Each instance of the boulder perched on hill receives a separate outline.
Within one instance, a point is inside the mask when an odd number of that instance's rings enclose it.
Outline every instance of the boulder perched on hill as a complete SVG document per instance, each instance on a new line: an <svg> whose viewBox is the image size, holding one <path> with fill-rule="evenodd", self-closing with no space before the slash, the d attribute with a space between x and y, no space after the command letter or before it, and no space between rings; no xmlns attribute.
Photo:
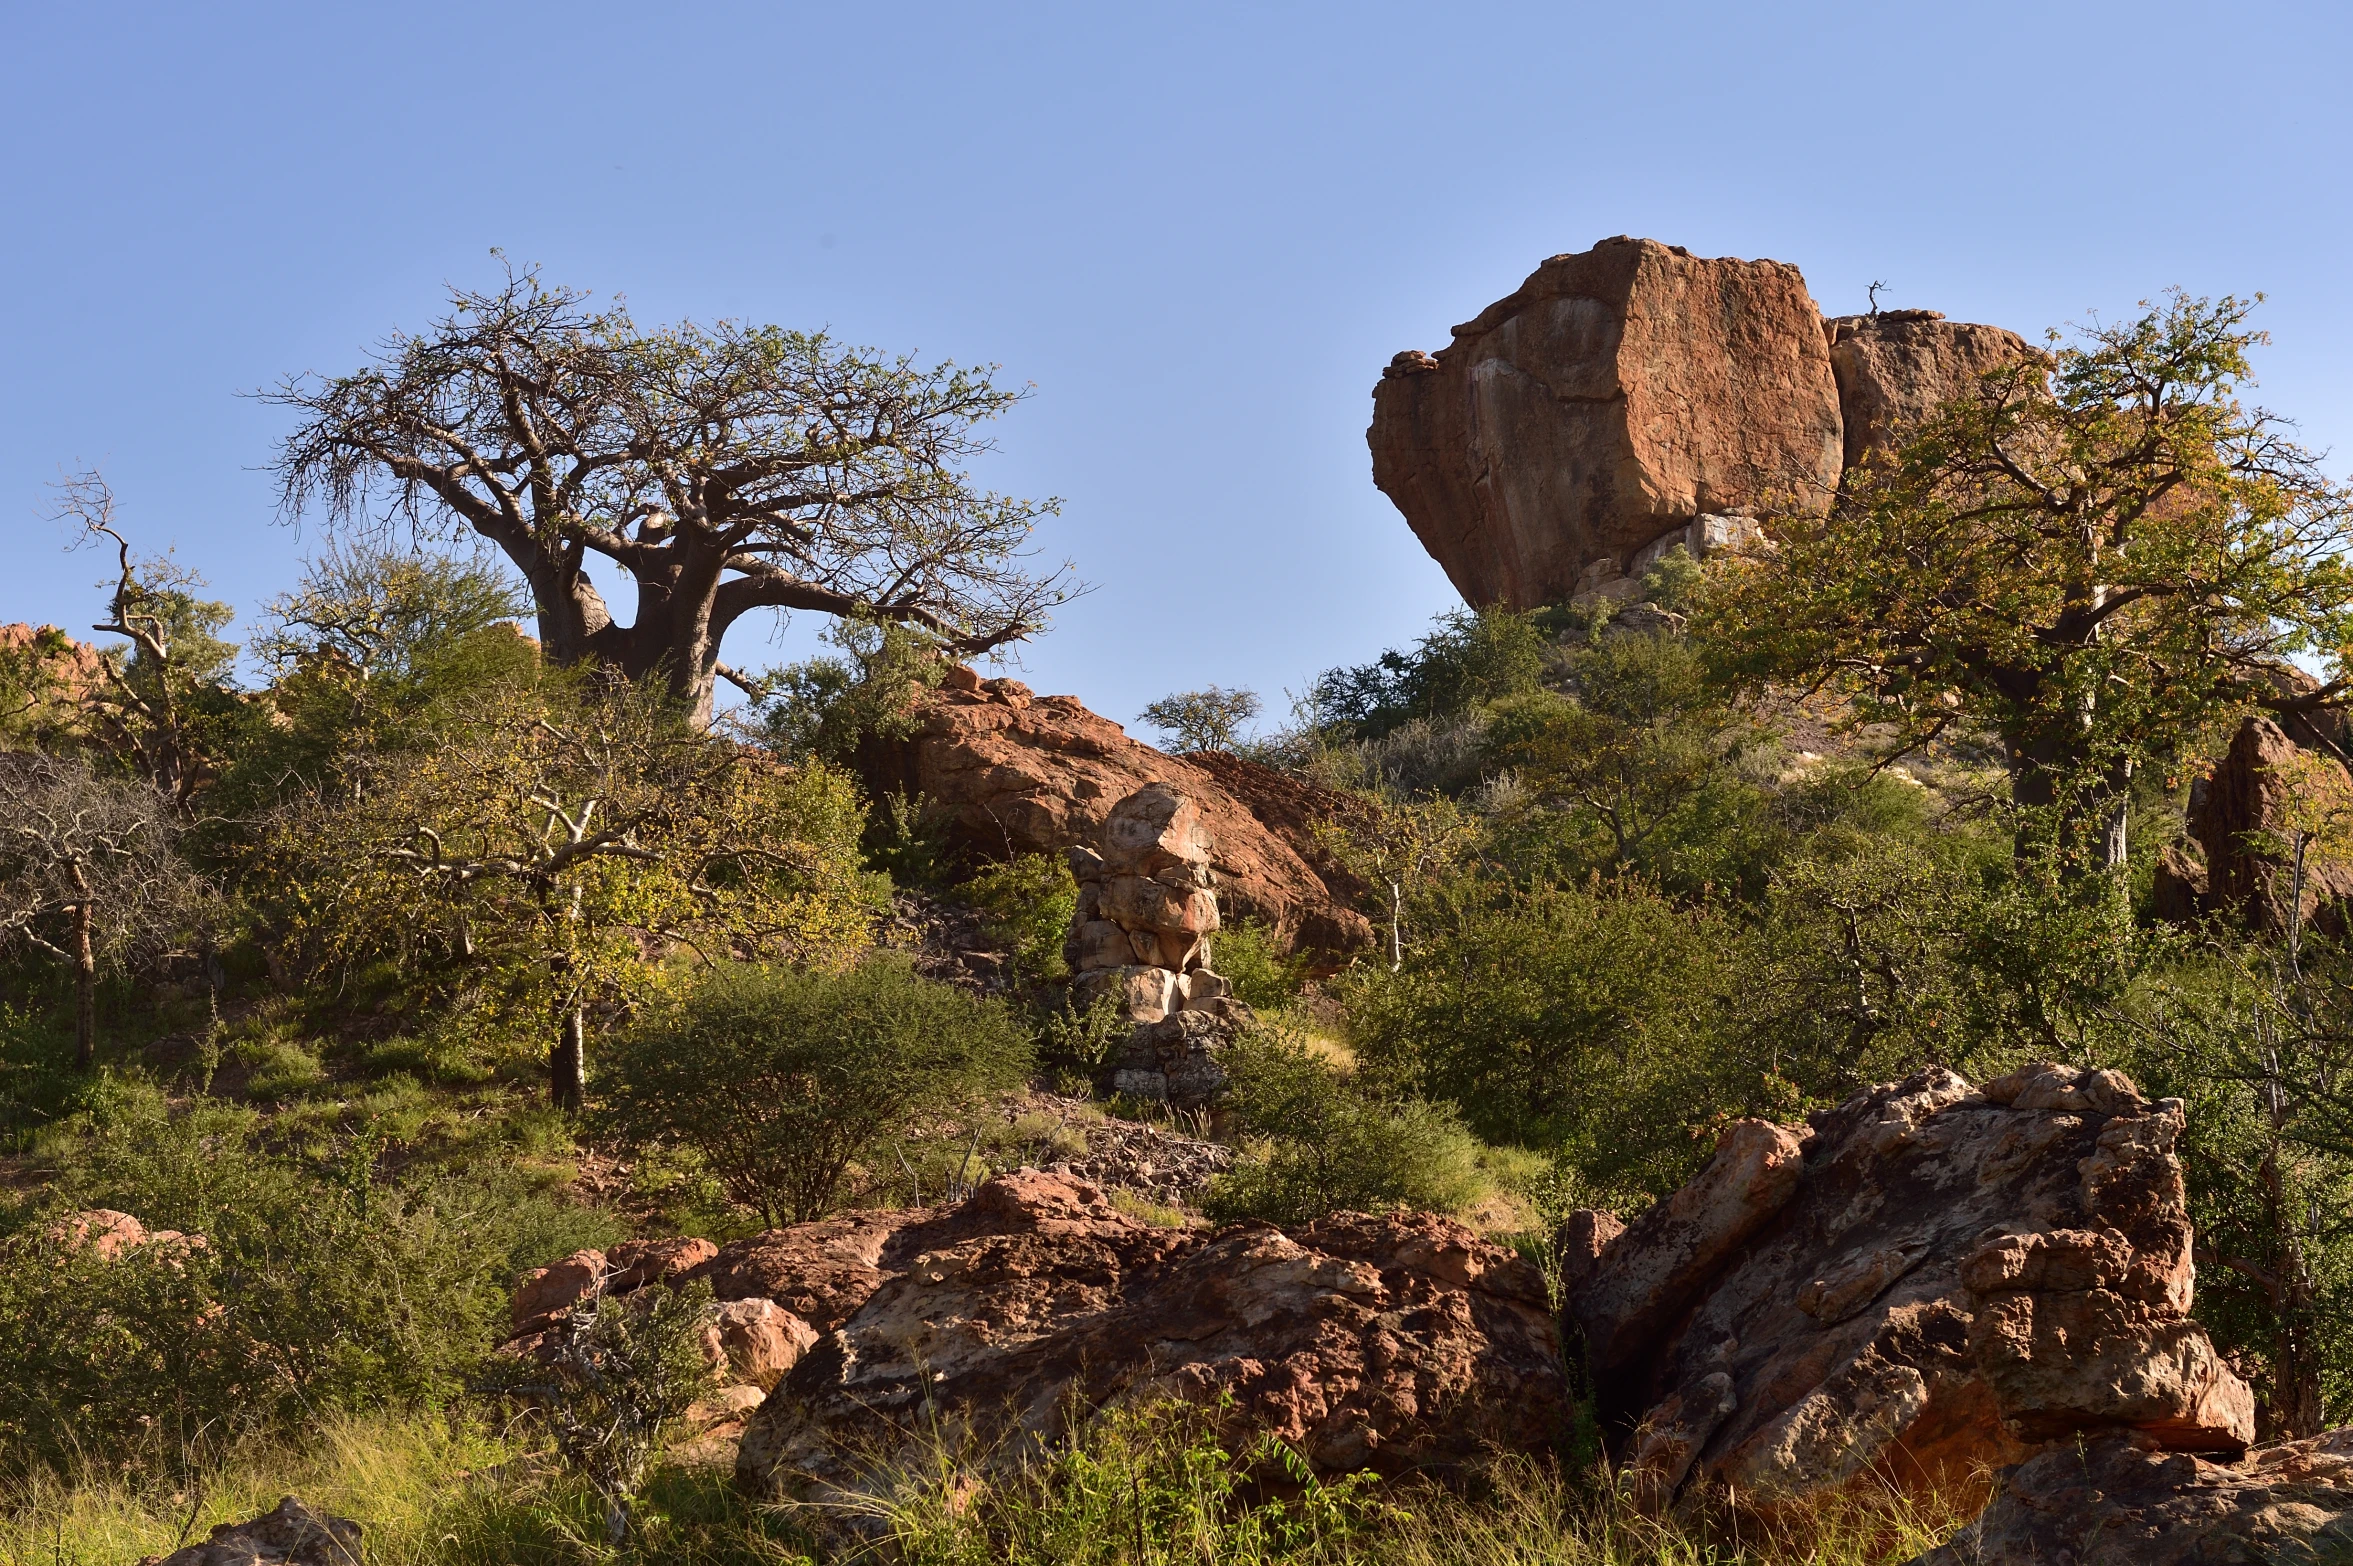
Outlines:
<svg viewBox="0 0 2353 1566"><path fill-rule="evenodd" d="M2353 778L2333 755L2301 747L2273 717L2245 718L2224 755L2193 788L2186 826L2199 852L2188 858L2177 853L2159 868L2160 906L2173 913L2225 912L2257 930L2284 932L2294 887L2285 824L2298 790L2319 786L2353 799ZM2341 905L2353 896L2353 869L2312 856L2305 867L2301 913L2306 922L2342 927Z"/></svg>
<svg viewBox="0 0 2353 1566"><path fill-rule="evenodd" d="M1371 943L1370 925L1348 903L1355 883L1327 878L1301 850L1315 851L1310 832L1296 846L1285 831L1261 822L1227 781L1251 765L1232 757L1209 769L1151 749L1069 696L1036 697L1015 680L980 680L968 670L956 670L947 686L925 697L906 739L869 741L858 757L859 770L871 792L922 795L949 813L951 838L979 858L1003 858L1022 853L1056 853L1095 841L1113 806L1152 782L1168 782L1193 801L1214 848L1211 861L1228 921L1263 921L1286 946L1321 953L1334 960ZM1285 791L1269 790L1296 805Z"/></svg>
<svg viewBox="0 0 2353 1566"><path fill-rule="evenodd" d="M245 1522L218 1525L206 1541L184 1547L165 1557L148 1559L157 1566L362 1566L362 1528L358 1523L314 1510L288 1495L271 1511Z"/></svg>
<svg viewBox="0 0 2353 1566"><path fill-rule="evenodd" d="M2002 1475L2000 1493L1982 1516L1943 1547L1916 1558L1910 1566L2219 1566L2222 1562L2336 1562L2353 1552L2353 1429L2254 1450L2235 1462L2209 1461L2117 1435L2051 1450Z"/></svg>
<svg viewBox="0 0 2353 1566"><path fill-rule="evenodd" d="M2189 1314L2194 1274L2182 1171L2172 1149L2184 1123L2178 1101L2148 1104L2120 1074L2042 1065L1977 1087L1943 1069L1863 1092L1799 1129L1745 1121L1728 1129L1708 1167L1617 1235L1590 1217L1563 1237L1573 1255L1565 1324L1583 1340L1605 1418L1615 1422L1635 1484L1659 1506L1693 1483L1726 1485L1757 1504L1800 1498L1867 1476L1913 1488L1944 1488L2081 1433L2124 1432L2166 1450L2237 1451L2253 1438L2253 1398Z"/></svg>
<svg viewBox="0 0 2353 1566"><path fill-rule="evenodd" d="M1526 609L1569 598L1596 563L1626 559L1701 515L1745 512L1776 501L1825 510L1840 477L1843 435L1838 393L1819 313L1797 268L1780 262L1701 258L1650 239L1619 238L1545 261L1518 290L1455 329L1448 348L1397 355L1377 386L1369 438L1375 478L1468 603Z"/></svg>
<svg viewBox="0 0 2353 1566"><path fill-rule="evenodd" d="M1336 1215L1289 1234L1255 1222L1214 1231L1149 1226L1113 1206L1100 1189L1067 1176L1024 1171L995 1178L957 1207L911 1214L871 1252L887 1274L865 1301L780 1382L748 1425L738 1457L737 1480L757 1494L805 1497L854 1491L879 1459L917 1458L965 1435L1007 1463L1113 1399L1158 1394L1224 1408L1238 1436L1274 1431L1324 1473L1444 1468L1490 1449L1544 1451L1556 1438L1567 1410L1567 1385L1541 1276L1525 1261L1440 1217Z"/></svg>
<svg viewBox="0 0 2353 1566"><path fill-rule="evenodd" d="M1873 449L1888 446L1900 426L1915 423L1946 402L1972 392L1985 373L2042 355L2017 334L1994 326L1949 321L1935 310L1908 309L1826 319L1823 323L1837 384L1844 433L1844 465L1852 469Z"/></svg>

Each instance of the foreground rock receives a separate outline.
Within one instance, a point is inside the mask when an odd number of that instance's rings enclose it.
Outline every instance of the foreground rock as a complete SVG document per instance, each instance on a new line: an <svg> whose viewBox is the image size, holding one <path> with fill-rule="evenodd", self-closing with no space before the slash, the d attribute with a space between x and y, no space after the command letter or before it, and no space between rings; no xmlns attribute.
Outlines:
<svg viewBox="0 0 2353 1566"><path fill-rule="evenodd" d="M943 1442L1011 1460L1113 1400L1164 1395L1213 1406L1226 1397L1237 1437L1268 1430L1292 1443L1321 1473L1446 1468L1491 1449L1543 1451L1555 1440L1567 1409L1566 1384L1541 1276L1521 1259L1438 1217L1338 1215L1289 1234L1255 1223L1209 1232L1148 1226L1114 1208L1099 1189L1072 1178L1027 1171L994 1179L958 1208L912 1216L874 1251L894 1272L778 1385L749 1424L738 1454L737 1480L757 1494L808 1499L853 1492L876 1465L927 1459Z"/></svg>
<svg viewBox="0 0 2353 1566"><path fill-rule="evenodd" d="M1035 697L1015 680L983 680L961 668L918 708L915 733L902 740L872 740L859 752L858 768L871 793L921 795L948 813L951 839L979 858L999 859L1023 853L1061 854L1073 845L1095 842L1113 806L1152 782L1168 782L1194 802L1215 849L1209 864L1222 891L1227 918L1264 922L1286 948L1316 951L1335 961L1371 943L1370 924L1348 904L1358 886L1341 878L1329 882L1301 849L1313 853L1312 835L1300 832L1297 844L1253 815L1239 791L1220 779L1266 770L1228 757L1215 772L1145 746L1070 696Z"/></svg>
<svg viewBox="0 0 2353 1566"><path fill-rule="evenodd" d="M1434 354L1399 353L1377 385L1369 438L1375 479L1468 603L1528 609L1569 598L1601 562L1617 575L1631 555L1698 518L1779 506L1825 511L1840 477L1843 441L1839 394L1819 313L1797 268L1779 262L1706 259L1649 239L1618 238L1544 262L1517 291L1454 330L1452 344Z"/></svg>
<svg viewBox="0 0 2353 1566"><path fill-rule="evenodd" d="M1636 1487L1657 1507L1694 1485L1721 1485L1767 1506L1842 1486L1867 1474L1909 1489L1948 1488L2080 1433L2129 1432L2162 1449L2233 1451L2252 1440L2254 1400L2189 1314L2194 1274L2182 1172L2172 1149L2183 1125L2178 1101L2149 1105L2121 1075L2043 1065L1977 1088L1941 1069L1861 1093L1799 1129L1746 1121L1730 1128L1702 1174L1616 1235L1594 1214L1565 1230L1569 1329L1582 1337L1605 1419L1615 1422Z"/></svg>
<svg viewBox="0 0 2353 1566"><path fill-rule="evenodd" d="M2221 1566L2225 1563L2340 1561L2353 1554L2353 1430L2339 1429L2314 1438L2258 1449L2236 1462L2212 1462L2116 1436L2046 1452L2003 1476L2000 1493L1983 1515L1944 1547L1917 1558L1911 1566Z"/></svg>
<svg viewBox="0 0 2353 1566"><path fill-rule="evenodd" d="M314 1511L289 1495L273 1511L246 1522L216 1526L207 1541L182 1548L166 1557L148 1559L162 1566L337 1566L362 1566L361 1526L355 1522Z"/></svg>
<svg viewBox="0 0 2353 1566"><path fill-rule="evenodd" d="M1861 463L1872 450L1890 447L1902 427L1918 422L1944 403L1972 393L1986 374L2041 355L2017 334L1994 326L1947 321L1939 311L1914 309L1830 318L1823 323L1837 385L1844 431L1844 465L1850 469Z"/></svg>

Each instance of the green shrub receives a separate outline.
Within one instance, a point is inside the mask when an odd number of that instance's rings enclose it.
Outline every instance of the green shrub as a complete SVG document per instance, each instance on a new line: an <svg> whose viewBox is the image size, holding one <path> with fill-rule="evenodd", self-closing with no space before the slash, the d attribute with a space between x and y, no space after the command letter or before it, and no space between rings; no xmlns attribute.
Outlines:
<svg viewBox="0 0 2353 1566"><path fill-rule="evenodd" d="M1021 1081L1031 1066L1031 1044L1003 1006L918 977L902 959L878 957L842 975L724 964L674 1001L654 1009L608 1051L602 1080L608 1122L622 1138L640 1144L671 1142L691 1147L732 1198L772 1223L813 1219L832 1209L852 1162L893 1132Z"/></svg>
<svg viewBox="0 0 2353 1566"><path fill-rule="evenodd" d="M1275 1028L1259 1028L1234 1041L1223 1059L1232 1084L1228 1108L1247 1141L1243 1158L1213 1185L1206 1204L1214 1218L1253 1217L1284 1225L1307 1222L1334 1211L1461 1210L1478 1201L1491 1187L1481 1165L1482 1148L1451 1108L1416 1098L1387 1100L1296 1037Z"/></svg>
<svg viewBox="0 0 2353 1566"><path fill-rule="evenodd" d="M609 1237L609 1220L549 1235L555 1205L484 1175L381 1181L370 1170L378 1139L347 1139L336 1158L310 1161L258 1147L253 1117L214 1106L175 1116L155 1094L123 1091L45 1147L63 1166L49 1197L0 1248L0 1450L8 1467L70 1467L87 1456L179 1466L247 1432L295 1427L328 1412L446 1396L458 1390L499 1337L514 1271L564 1252L586 1230ZM46 1233L54 1213L95 1206L131 1212L149 1227L203 1236L203 1244L142 1246L109 1261L86 1248L68 1251Z"/></svg>
<svg viewBox="0 0 2353 1566"><path fill-rule="evenodd" d="M991 865L955 888L953 893L981 912L989 938L1007 948L1018 979L1025 983L1053 982L1069 974L1061 952L1076 908L1076 887L1061 857L1028 853L1004 863Z"/></svg>
<svg viewBox="0 0 2353 1566"><path fill-rule="evenodd" d="M1268 1010L1283 1009L1298 998L1309 966L1305 957L1285 953L1267 926L1256 921L1247 921L1223 928L1214 939L1214 968L1231 983L1235 997L1256 1008Z"/></svg>

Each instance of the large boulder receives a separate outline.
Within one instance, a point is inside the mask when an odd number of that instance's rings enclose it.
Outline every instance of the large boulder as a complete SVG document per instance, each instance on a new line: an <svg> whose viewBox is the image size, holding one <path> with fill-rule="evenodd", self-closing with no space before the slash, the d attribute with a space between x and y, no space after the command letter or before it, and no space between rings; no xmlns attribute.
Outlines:
<svg viewBox="0 0 2353 1566"><path fill-rule="evenodd" d="M1600 1402L1640 1494L1661 1507L1692 1486L1727 1486L1747 1501L1769 1506L1869 1479L1917 1489L1946 1489L2080 1433L2127 1432L2166 1450L2242 1449L2253 1436L2253 1398L2189 1314L2194 1273L2182 1171L2172 1149L2183 1125L2178 1101L2148 1104L2120 1074L2042 1065L1977 1087L1943 1069L1863 1092L1799 1129L1746 1121L1729 1128L1702 1174L1618 1233L1589 1217L1563 1235L1569 1275L1566 1328L1583 1341Z"/></svg>
<svg viewBox="0 0 2353 1566"><path fill-rule="evenodd" d="M1901 428L1924 418L1942 404L1973 393L1985 374L2042 355L2017 334L1994 326L1949 321L1935 310L1909 309L1831 318L1823 322L1838 391L1844 434L1844 465L1852 469L1872 450L1889 447Z"/></svg>
<svg viewBox="0 0 2353 1566"><path fill-rule="evenodd" d="M2161 868L2158 891L2169 912L2225 911L2255 929L2279 932L2286 928L2294 881L2285 825L2298 791L2318 787L2353 798L2353 778L2333 755L2303 747L2272 717L2244 718L2224 756L2193 789L2186 825L2196 854L2175 853ZM2301 914L2305 921L2341 928L2341 904L2353 896L2353 868L2309 855L2302 890Z"/></svg>
<svg viewBox="0 0 2353 1566"><path fill-rule="evenodd" d="M1398 354L1377 386L1369 438L1375 479L1467 602L1529 608L1569 598L1601 562L1623 563L1646 546L1702 516L1774 508L1825 511L1840 477L1843 440L1839 395L1818 311L1797 268L1780 262L1697 258L1684 248L1624 236L1545 261L1517 291L1455 329L1446 349Z"/></svg>
<svg viewBox="0 0 2353 1566"><path fill-rule="evenodd" d="M1359 888L1346 879L1329 879L1300 850L1313 848L1311 832L1298 845L1259 820L1224 780L1250 764L1231 759L1212 771L1141 744L1070 696L1035 697L1016 681L978 679L960 669L945 688L927 694L914 715L914 731L904 739L870 741L860 752L858 766L870 791L922 795L948 813L951 839L976 856L998 859L1021 853L1061 853L1072 846L1096 842L1113 806L1154 782L1170 784L1195 806L1193 823L1215 846L1206 866L1214 873L1227 919L1262 921L1285 945L1338 959L1371 943L1370 925L1347 902Z"/></svg>
<svg viewBox="0 0 2353 1566"><path fill-rule="evenodd" d="M744 1432L737 1481L761 1496L815 1498L848 1493L892 1462L966 1448L1011 1463L1112 1400L1162 1395L1221 1409L1239 1437L1273 1431L1323 1473L1446 1468L1490 1450L1544 1451L1558 1437L1569 1399L1542 1278L1527 1262L1440 1217L1336 1215L1290 1234L1253 1222L1214 1231L1149 1226L1115 1207L1099 1188L1064 1175L1024 1171L994 1178L965 1204L914 1215L877 1252L892 1273L772 1391Z"/></svg>
<svg viewBox="0 0 2353 1566"><path fill-rule="evenodd" d="M362 1566L362 1529L358 1523L314 1510L288 1495L271 1511L245 1522L216 1525L206 1541L186 1546L163 1558L148 1557L157 1566Z"/></svg>
<svg viewBox="0 0 2353 1566"><path fill-rule="evenodd" d="M1916 1558L1911 1566L2216 1566L2228 1563L2341 1561L2353 1556L2353 1430L2343 1429L2250 1452L2236 1462L2215 1462L2116 1435L2051 1450L2002 1475L1999 1495L1984 1513L1943 1547Z"/></svg>

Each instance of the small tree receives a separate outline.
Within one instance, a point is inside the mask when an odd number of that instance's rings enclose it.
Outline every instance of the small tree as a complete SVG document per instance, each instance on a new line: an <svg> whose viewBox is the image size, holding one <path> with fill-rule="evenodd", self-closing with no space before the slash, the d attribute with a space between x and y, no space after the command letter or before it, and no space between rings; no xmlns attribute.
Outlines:
<svg viewBox="0 0 2353 1566"><path fill-rule="evenodd" d="M1176 693L1149 704L1141 713L1146 723L1168 736L1177 752L1208 750L1232 751L1236 748L1243 726L1258 715L1263 704L1256 693L1245 688L1229 690L1213 685L1202 690Z"/></svg>
<svg viewBox="0 0 2353 1566"><path fill-rule="evenodd" d="M608 1114L625 1137L643 1143L672 1141L696 1150L730 1198L773 1224L814 1220L832 1209L851 1165L893 1133L1021 1081L1031 1063L1030 1044L1001 1005L919 977L900 959L877 957L842 975L730 964L713 971L683 995L654 1009L616 1044L604 1081Z"/></svg>
<svg viewBox="0 0 2353 1566"><path fill-rule="evenodd" d="M363 518L372 486L388 491L393 512L411 521L469 528L501 549L531 586L545 653L559 667L595 662L632 680L657 679L698 719L708 720L724 637L747 613L800 610L921 624L962 652L982 652L1032 634L1071 590L1065 568L1035 576L1019 559L1036 519L1054 507L977 490L960 466L989 448L978 427L1021 400L980 372L843 347L822 336L728 322L641 331L622 308L592 312L583 293L546 287L529 271L493 291L452 290L451 311L421 336L394 335L374 363L344 377L289 379L267 398L299 416L276 462L288 515L321 501L335 520ZM583 568L594 553L634 582L637 618L619 622Z"/></svg>
<svg viewBox="0 0 2353 1566"><path fill-rule="evenodd" d="M357 755L345 787L301 797L282 811L269 845L271 861L292 874L286 926L292 953L316 966L376 957L482 973L519 1006L555 1018L550 1097L568 1111L582 1106L591 1006L626 1004L660 982L659 954L674 945L711 961L746 952L826 958L861 941L865 916L855 875L859 811L848 780L821 767L787 768L753 749L684 726L656 692L579 693L558 682L483 691L431 748Z"/></svg>
<svg viewBox="0 0 2353 1566"><path fill-rule="evenodd" d="M36 950L65 964L74 983L76 1065L86 1072L96 1064L96 987L101 969L154 958L168 951L204 901L204 885L175 854L173 817L167 801L144 783L97 776L82 760L29 753L0 753L0 942Z"/></svg>
<svg viewBox="0 0 2353 1566"><path fill-rule="evenodd" d="M1911 430L1895 456L1856 472L1827 521L1777 524L1778 553L1731 564L1697 622L1720 672L1739 681L1829 687L1852 700L1858 720L1886 725L1893 752L1922 747L1954 729L1998 736L2016 800L2044 840L2051 826L2073 862L2114 873L2124 865L2128 778L2138 761L2178 757L2218 722L2252 706L2302 710L2344 699L2341 674L2302 696L2281 694L2281 662L2301 652L2333 657L2353 639L2347 498L2270 415L2238 400L2259 335L2245 329L2249 303L2178 296L2132 321L2093 329L2045 361L2003 368Z"/></svg>

